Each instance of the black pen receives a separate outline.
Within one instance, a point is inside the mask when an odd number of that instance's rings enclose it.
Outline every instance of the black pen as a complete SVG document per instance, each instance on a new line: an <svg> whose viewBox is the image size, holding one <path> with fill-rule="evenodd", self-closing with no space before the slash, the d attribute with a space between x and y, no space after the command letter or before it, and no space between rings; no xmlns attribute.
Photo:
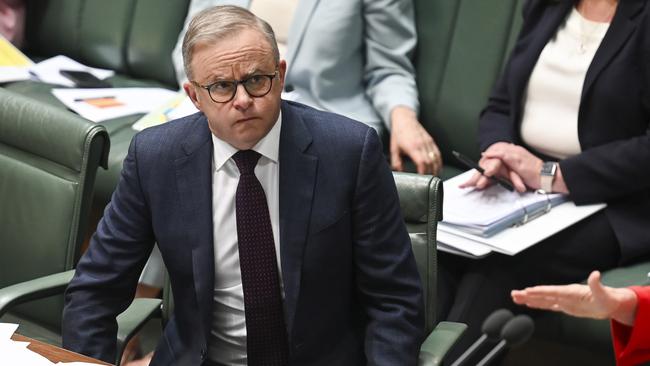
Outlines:
<svg viewBox="0 0 650 366"><path fill-rule="evenodd" d="M510 191L514 191L513 185L507 180L503 178L496 176L486 176L483 168L482 168L475 162L467 157L456 151L452 151L452 154L462 163L466 166L471 169L475 169L484 176L490 179L496 181L500 185L506 189Z"/></svg>

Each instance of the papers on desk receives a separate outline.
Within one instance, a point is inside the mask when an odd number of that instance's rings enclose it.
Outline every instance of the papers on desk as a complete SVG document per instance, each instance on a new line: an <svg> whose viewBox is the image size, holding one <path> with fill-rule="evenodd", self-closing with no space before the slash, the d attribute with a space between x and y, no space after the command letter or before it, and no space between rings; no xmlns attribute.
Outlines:
<svg viewBox="0 0 650 366"><path fill-rule="evenodd" d="M504 228L490 236L480 235L480 224L491 223L497 226L505 225L503 218L511 216L508 206L513 205L512 199L509 192L501 187L496 185L485 191L467 191L460 189L458 185L466 180L472 172L467 172L443 183L445 195L443 207L443 221L438 226L438 248L443 251L471 257L482 257L494 251L509 255L514 255L585 218L604 208L605 204L578 206L564 198L548 197L553 206L548 212L539 215L532 221L529 216L526 224ZM534 193L525 193L523 202L534 207L536 198ZM471 224L470 229L461 230L458 223ZM466 202L462 198L471 198L471 202ZM522 202L518 202L513 204L520 207ZM452 220L453 224L448 224L446 220ZM511 224L519 221L514 219ZM493 189L497 192L487 192ZM542 194L543 201L547 201ZM487 198L480 194L485 193Z"/></svg>
<svg viewBox="0 0 650 366"><path fill-rule="evenodd" d="M29 69L33 64L31 60L5 38L0 35L0 83L5 82L24 80L30 79Z"/></svg>
<svg viewBox="0 0 650 366"><path fill-rule="evenodd" d="M140 131L146 128L160 124L196 113L198 110L184 91L180 91L165 103L135 122L132 128L137 131Z"/></svg>
<svg viewBox="0 0 650 366"><path fill-rule="evenodd" d="M0 323L0 364L4 366L50 366L55 365L78 366L85 366L98 365L93 363L78 362L64 363L60 362L55 364L43 356L28 349L29 342L23 342L13 341L11 338L18 327L18 324Z"/></svg>
<svg viewBox="0 0 650 366"><path fill-rule="evenodd" d="M114 75L114 71L106 69L94 68L84 65L66 56L59 55L40 62L30 68L31 73L41 81L45 83L55 84L70 87L74 87L75 83L71 80L60 74L60 70L86 71L100 79L104 79Z"/></svg>
<svg viewBox="0 0 650 366"><path fill-rule="evenodd" d="M566 197L559 194L538 194L531 192L519 193L515 191L509 191L499 185L494 185L484 190L478 190L471 188L459 188L459 185L467 181L474 174L474 170L470 170L444 182L444 199L443 212L444 224L465 232L485 237L489 237L511 226L525 223L549 211L553 206L566 201Z"/></svg>
<svg viewBox="0 0 650 366"><path fill-rule="evenodd" d="M105 88L95 89L87 88L75 89L53 89L52 92L63 104L83 117L95 122L134 114L147 113L159 106L176 95L176 92L161 88Z"/></svg>

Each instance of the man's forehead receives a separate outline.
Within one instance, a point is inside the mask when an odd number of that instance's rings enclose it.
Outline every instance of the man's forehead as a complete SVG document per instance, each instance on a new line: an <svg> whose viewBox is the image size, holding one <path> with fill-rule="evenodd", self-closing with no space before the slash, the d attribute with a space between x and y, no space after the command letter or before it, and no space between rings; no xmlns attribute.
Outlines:
<svg viewBox="0 0 650 366"><path fill-rule="evenodd" d="M272 49L268 43L264 38L244 37L232 36L216 42L197 45L193 61L194 65L197 69L201 69L208 70L211 74L219 71L231 73L235 69L242 71L254 71L260 68L267 68L274 64L274 54Z"/></svg>

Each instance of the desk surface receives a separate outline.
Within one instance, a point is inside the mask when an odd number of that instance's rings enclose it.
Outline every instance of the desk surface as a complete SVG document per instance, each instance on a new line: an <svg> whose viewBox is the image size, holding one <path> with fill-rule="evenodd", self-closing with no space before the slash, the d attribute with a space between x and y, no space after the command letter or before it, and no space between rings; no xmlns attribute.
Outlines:
<svg viewBox="0 0 650 366"><path fill-rule="evenodd" d="M11 338L15 341L30 342L30 344L27 348L45 357L51 361L56 363L59 362L82 362L95 363L101 365L110 365L110 364L70 351L45 343L23 336L15 333Z"/></svg>

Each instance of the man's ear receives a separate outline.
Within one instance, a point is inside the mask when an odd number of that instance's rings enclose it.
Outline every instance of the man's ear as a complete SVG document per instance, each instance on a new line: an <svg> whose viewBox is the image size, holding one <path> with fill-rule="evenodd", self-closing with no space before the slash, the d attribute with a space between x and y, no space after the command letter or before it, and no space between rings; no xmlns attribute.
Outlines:
<svg viewBox="0 0 650 366"><path fill-rule="evenodd" d="M197 90L195 86L191 83L190 82L186 82L184 83L183 84L183 88L197 109L202 110L200 103L198 99Z"/></svg>
<svg viewBox="0 0 650 366"><path fill-rule="evenodd" d="M287 67L287 65L286 61L282 59L279 63L278 66L279 76L281 88L281 90L284 90L285 79Z"/></svg>

